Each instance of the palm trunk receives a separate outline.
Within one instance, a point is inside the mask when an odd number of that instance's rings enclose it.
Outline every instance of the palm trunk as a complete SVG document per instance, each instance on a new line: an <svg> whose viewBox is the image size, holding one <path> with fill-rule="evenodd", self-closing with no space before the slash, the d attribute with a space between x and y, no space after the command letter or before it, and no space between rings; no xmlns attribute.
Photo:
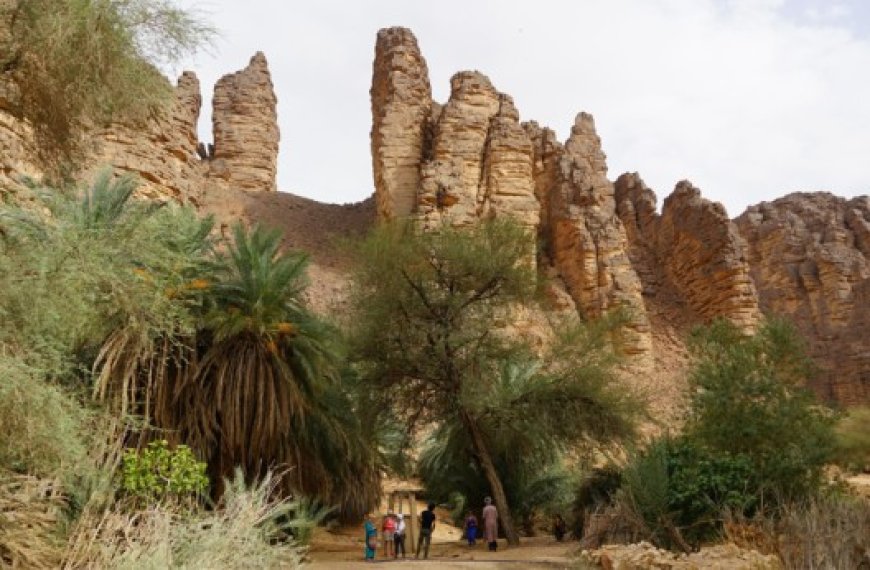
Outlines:
<svg viewBox="0 0 870 570"><path fill-rule="evenodd" d="M476 421L467 411L463 410L460 414L463 423L471 436L472 442L477 460L490 486L493 497L508 544L515 546L519 544L519 538L510 511L502 483L494 465L486 443Z"/></svg>

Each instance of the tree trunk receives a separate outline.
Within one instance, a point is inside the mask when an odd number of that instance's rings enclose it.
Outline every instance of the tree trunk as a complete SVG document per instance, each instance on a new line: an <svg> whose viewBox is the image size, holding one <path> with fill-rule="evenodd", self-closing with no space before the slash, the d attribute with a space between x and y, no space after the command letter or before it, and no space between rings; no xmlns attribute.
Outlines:
<svg viewBox="0 0 870 570"><path fill-rule="evenodd" d="M519 537L513 522L509 507L500 478L496 470L486 444L475 419L466 410L460 412L463 423L471 436L473 447L479 464L490 486L501 524L505 534L508 544L515 546L519 545Z"/></svg>

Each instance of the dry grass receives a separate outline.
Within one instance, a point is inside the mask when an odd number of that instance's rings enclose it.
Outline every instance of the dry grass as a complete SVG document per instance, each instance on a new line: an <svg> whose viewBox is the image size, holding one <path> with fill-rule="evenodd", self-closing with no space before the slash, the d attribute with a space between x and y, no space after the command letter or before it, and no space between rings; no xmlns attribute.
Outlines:
<svg viewBox="0 0 870 570"><path fill-rule="evenodd" d="M170 505L156 505L145 510L131 511L118 504L110 506L97 516L84 517L79 523L80 529L67 554L64 568L106 567L122 569L150 569L181 568L193 570L217 568L227 569L258 568L295 568L299 566L304 550L285 537L280 522L284 516L289 521L289 502L272 498L275 494L275 481L271 476L258 485L246 487L240 478L228 484L222 503L213 511L186 512Z"/></svg>
<svg viewBox="0 0 870 570"><path fill-rule="evenodd" d="M799 505L784 505L776 519L757 517L751 520L730 518L725 525L725 539L741 547L778 555L786 569L804 570L853 569L870 569L870 500L852 497L820 497Z"/></svg>
<svg viewBox="0 0 870 570"><path fill-rule="evenodd" d="M46 479L0 471L0 567L41 569L42 568L57 568L60 564L63 551L63 538L59 530L65 501L56 480Z"/></svg>

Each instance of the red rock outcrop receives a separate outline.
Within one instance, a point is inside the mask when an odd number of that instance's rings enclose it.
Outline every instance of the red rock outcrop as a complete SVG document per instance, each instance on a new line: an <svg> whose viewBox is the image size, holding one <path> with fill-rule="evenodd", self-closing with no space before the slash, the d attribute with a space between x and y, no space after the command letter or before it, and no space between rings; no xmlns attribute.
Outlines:
<svg viewBox="0 0 870 570"><path fill-rule="evenodd" d="M766 314L787 316L795 322L809 340L812 353L823 367L816 389L824 396L846 404L855 404L870 401L870 251L870 199L866 196L848 200L825 193L800 193L752 206L735 221L749 244L751 274L759 294L761 308Z"/></svg>
<svg viewBox="0 0 870 570"><path fill-rule="evenodd" d="M413 34L407 28L390 28L379 31L376 42L372 87L370 91L373 120L371 135L371 151L379 216L385 219L408 216L416 210L421 178L420 170L431 125L432 100L427 66Z"/></svg>
<svg viewBox="0 0 870 570"><path fill-rule="evenodd" d="M243 190L255 190L276 191L277 157L280 137L277 120L277 102L266 58L262 52L256 52L245 69L222 77L215 86L212 117L214 142L214 153L210 160L209 177L223 180L232 187Z"/></svg>

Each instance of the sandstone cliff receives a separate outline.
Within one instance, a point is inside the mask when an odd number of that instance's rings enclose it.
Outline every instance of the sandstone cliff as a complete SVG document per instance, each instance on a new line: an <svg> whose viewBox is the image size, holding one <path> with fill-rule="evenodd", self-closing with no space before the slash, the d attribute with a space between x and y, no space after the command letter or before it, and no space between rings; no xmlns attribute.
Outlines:
<svg viewBox="0 0 870 570"><path fill-rule="evenodd" d="M275 97L266 60L262 53L257 53L245 69L223 77L216 85L213 103L214 145L198 143L197 126L202 101L199 82L195 74L185 71L177 81L173 103L143 124L116 124L91 132L92 153L86 160L83 178L90 178L97 170L108 167L120 173L127 172L137 174L142 182L136 194L144 198L199 203L209 187L220 185L241 190L276 191L276 171L279 137ZM33 149L29 127L11 114L7 95L11 85L0 83L0 188L12 189L24 175L38 180L42 174Z"/></svg>
<svg viewBox="0 0 870 570"><path fill-rule="evenodd" d="M551 289L569 292L575 310L591 318L617 306L628 310L627 349L635 366L661 378L648 387L676 399L686 358L684 340L690 326L722 317L751 333L764 314L786 313L796 319L829 370L818 388L829 397L850 403L869 400L870 340L860 337L870 320L867 249L870 244L870 220L866 198L849 201L834 199L792 198L752 208L734 224L720 204L706 200L688 180L678 183L658 214L657 198L636 173L622 175L613 184L607 177L606 158L591 115L578 113L569 138L562 144L552 130L533 121L521 123L511 97L498 91L487 76L466 70L451 77L450 99L443 106L432 100L427 67L415 36L405 28L389 28L378 33L371 101L375 195L381 219L409 216L428 228L445 223L465 225L496 214L515 217L535 235L538 267L552 282Z"/></svg>
<svg viewBox="0 0 870 570"><path fill-rule="evenodd" d="M141 197L190 202L218 215L221 224L262 219L285 228L288 245L315 249L315 276L326 296L342 297L343 270L324 236L333 230L346 234L364 231L376 209L378 219L409 217L426 227L473 224L493 216L511 216L530 230L530 248L556 308L593 317L617 306L627 309L630 317L625 334L637 382L649 392L666 421L679 415L686 359L684 339L691 326L723 316L750 332L763 315L784 314L797 322L824 370L815 387L823 395L847 404L870 401L870 204L867 197L846 200L826 194L797 194L752 207L735 221L687 181L679 182L658 213L657 197L635 172L608 180L606 158L591 115L578 113L567 141L559 141L554 131L533 121L522 122L512 99L478 71L461 71L451 78L449 99L442 104L432 100L427 64L410 29L392 28L378 32L371 90L374 203L343 208L317 205L265 191L274 191L278 148L277 104L265 57L258 52L245 69L224 77L216 84L213 115L214 145L198 142L196 128L201 102L199 82L191 72L179 77L173 106L144 125L115 125L92 134L96 149L87 168L107 166L142 177ZM31 146L29 128L9 114L8 90L0 83L0 192L9 191L21 175L41 176ZM516 330L534 329L539 315L516 315ZM315 225L300 222L311 217Z"/></svg>
<svg viewBox="0 0 870 570"><path fill-rule="evenodd" d="M795 194L751 207L735 221L749 243L751 274L758 290L761 308L765 313L787 316L796 322L809 341L812 352L823 369L815 388L824 396L850 405L870 401L870 257L870 199L866 196L848 200L825 193Z"/></svg>

